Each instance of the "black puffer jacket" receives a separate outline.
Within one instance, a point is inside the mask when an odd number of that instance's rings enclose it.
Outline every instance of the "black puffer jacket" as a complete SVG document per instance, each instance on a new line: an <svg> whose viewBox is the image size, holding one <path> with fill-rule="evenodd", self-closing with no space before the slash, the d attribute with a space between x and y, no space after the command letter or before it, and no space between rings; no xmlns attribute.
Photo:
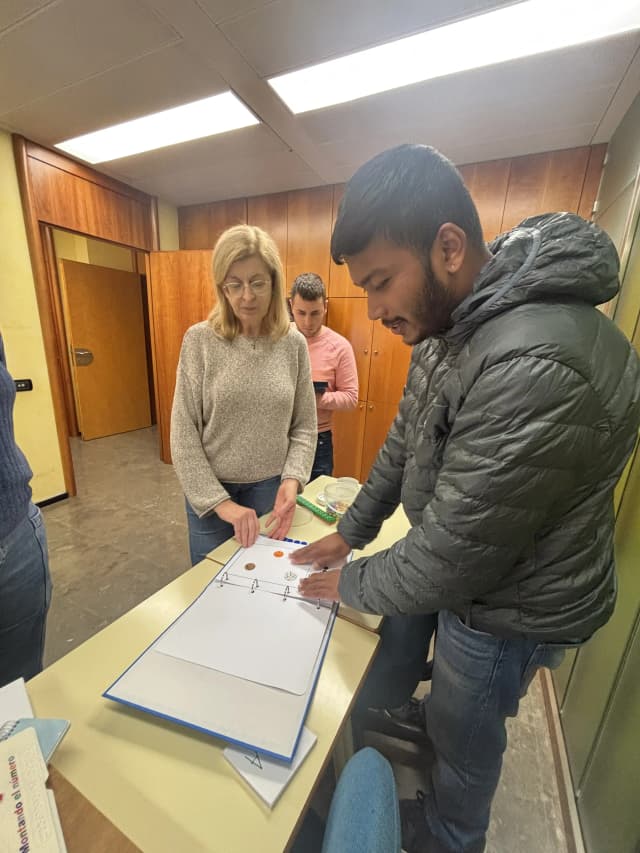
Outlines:
<svg viewBox="0 0 640 853"><path fill-rule="evenodd" d="M412 527L407 536L388 550L353 562L342 573L339 592L346 603L362 610L385 614L432 612L450 608L475 628L502 636L523 634L551 642L582 641L608 620L615 603L613 490L636 439L640 418L640 369L638 357L624 336L595 306L612 298L618 290L618 257L610 240L599 228L571 214L556 214L529 219L488 247L494 256L483 268L470 295L454 313L454 326L443 339L430 339L415 347L400 410L359 497L338 526L343 537L355 548L370 542L401 500Z"/></svg>

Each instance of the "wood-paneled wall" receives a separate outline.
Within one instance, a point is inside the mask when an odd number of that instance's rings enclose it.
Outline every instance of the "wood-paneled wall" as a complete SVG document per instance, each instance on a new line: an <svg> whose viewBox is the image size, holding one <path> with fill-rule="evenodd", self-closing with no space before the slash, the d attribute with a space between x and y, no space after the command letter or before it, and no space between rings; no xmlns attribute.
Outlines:
<svg viewBox="0 0 640 853"><path fill-rule="evenodd" d="M76 490L69 441L70 432L63 364L67 357L56 320L56 307L58 302L56 272L48 226L54 226L142 250L157 249L157 212L154 198L110 178L61 154L42 147L19 136L14 136L14 150L29 248L49 376L67 494L75 494Z"/></svg>
<svg viewBox="0 0 640 853"><path fill-rule="evenodd" d="M356 357L360 387L358 408L354 411L337 413L334 420L335 474L365 478L392 421L403 389L411 351L383 327L368 320L364 292L351 283L347 267L333 263L330 256L330 238L345 185L332 185L266 196L226 201L181 208L179 214L181 249L211 249L223 229L242 221L258 225L274 236L280 249L288 285L301 272L314 271L324 279L329 298L328 324L351 341ZM598 145L466 165L460 170L479 211L485 239L489 241L527 217L540 213L567 210L590 218L597 194L606 146Z"/></svg>
<svg viewBox="0 0 640 853"><path fill-rule="evenodd" d="M314 270L325 279L331 296L354 296L346 270L330 261L329 248L330 236L345 185L334 185L257 197L243 198L179 208L180 249L211 249L224 229L244 221L257 225L272 233L282 251L283 264L293 277L301 271ZM486 240L490 240L528 216L553 211L568 210L590 219L596 196L607 145L596 145L466 165L459 167L479 211Z"/></svg>

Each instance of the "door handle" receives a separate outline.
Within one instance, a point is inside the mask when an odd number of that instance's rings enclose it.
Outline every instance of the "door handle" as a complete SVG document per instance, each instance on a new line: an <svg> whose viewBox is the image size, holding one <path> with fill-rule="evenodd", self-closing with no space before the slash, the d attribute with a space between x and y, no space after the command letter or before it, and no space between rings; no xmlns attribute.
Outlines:
<svg viewBox="0 0 640 853"><path fill-rule="evenodd" d="M76 366L87 366L91 364L94 360L94 356L91 350L82 348L73 348L73 355L74 361Z"/></svg>

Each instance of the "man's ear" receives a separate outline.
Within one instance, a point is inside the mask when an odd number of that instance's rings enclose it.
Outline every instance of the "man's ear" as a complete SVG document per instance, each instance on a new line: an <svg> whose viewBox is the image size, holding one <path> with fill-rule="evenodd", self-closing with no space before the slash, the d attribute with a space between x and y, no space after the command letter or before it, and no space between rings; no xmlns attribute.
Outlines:
<svg viewBox="0 0 640 853"><path fill-rule="evenodd" d="M446 274L454 275L462 268L467 250L467 239L466 234L460 227L453 223L447 222L440 226L433 244L432 255L435 251L435 258L432 256L432 264Z"/></svg>

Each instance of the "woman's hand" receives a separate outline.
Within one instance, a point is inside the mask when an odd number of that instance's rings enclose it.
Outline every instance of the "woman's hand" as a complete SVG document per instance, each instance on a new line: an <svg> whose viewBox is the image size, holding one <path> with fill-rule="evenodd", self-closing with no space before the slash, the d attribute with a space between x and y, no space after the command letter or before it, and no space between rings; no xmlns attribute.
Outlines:
<svg viewBox="0 0 640 853"><path fill-rule="evenodd" d="M235 539L244 547L251 547L255 542L259 533L259 521L255 511L251 508L242 506L229 499L218 504L213 511L223 520L233 525Z"/></svg>
<svg viewBox="0 0 640 853"><path fill-rule="evenodd" d="M267 528L275 524L273 530L268 532L269 536L274 539L283 539L289 531L295 510L299 484L297 480L288 478L282 481L277 493L272 513L266 524Z"/></svg>

